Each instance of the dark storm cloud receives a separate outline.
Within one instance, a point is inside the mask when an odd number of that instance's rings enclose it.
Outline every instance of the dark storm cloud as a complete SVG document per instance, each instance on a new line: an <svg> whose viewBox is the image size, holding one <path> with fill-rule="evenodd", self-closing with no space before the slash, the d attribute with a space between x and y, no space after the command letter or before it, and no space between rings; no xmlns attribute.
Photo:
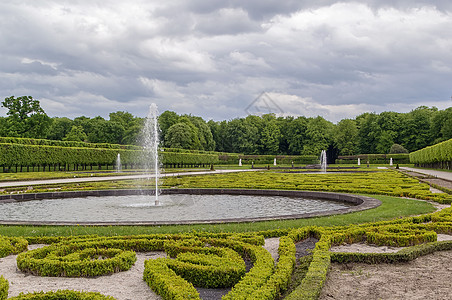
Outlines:
<svg viewBox="0 0 452 300"><path fill-rule="evenodd" d="M40 100L45 110L52 116L107 115L111 111L124 110L143 117L150 103L155 101L162 111L168 109L215 119L228 119L245 115L244 109L263 91L267 91L287 114L324 115L333 120L355 116L365 111L399 110L404 111L423 105L450 106L452 63L452 4L448 1L407 0L385 1L271 1L267 0L191 1L102 1L98 0L64 1L43 0L30 2L14 1L0 3L0 86L2 97L31 95Z"/></svg>

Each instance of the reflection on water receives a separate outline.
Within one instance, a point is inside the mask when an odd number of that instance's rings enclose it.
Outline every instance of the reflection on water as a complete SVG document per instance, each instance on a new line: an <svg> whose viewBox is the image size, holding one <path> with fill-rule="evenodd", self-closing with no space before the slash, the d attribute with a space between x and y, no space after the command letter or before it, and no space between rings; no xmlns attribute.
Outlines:
<svg viewBox="0 0 452 300"><path fill-rule="evenodd" d="M0 220L19 221L57 221L90 222L149 221L173 221L219 219L267 217L288 215L333 210L349 207L349 204L323 200L295 198L278 196L218 195L194 195L181 194L177 195L160 195L160 205L156 207L152 196L143 196L139 195L96 197L38 200L32 201L0 204Z"/></svg>

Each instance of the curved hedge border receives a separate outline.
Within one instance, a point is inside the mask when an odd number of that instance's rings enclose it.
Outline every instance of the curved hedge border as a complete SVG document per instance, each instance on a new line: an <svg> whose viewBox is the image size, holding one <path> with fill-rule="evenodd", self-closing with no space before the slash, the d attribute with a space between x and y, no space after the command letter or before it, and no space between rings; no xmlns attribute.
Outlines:
<svg viewBox="0 0 452 300"><path fill-rule="evenodd" d="M324 284L331 261L342 263L354 262L369 263L396 263L409 261L423 255L438 251L452 249L452 241L440 242L428 242L436 239L436 233L452 233L452 208L447 208L442 211L422 216L358 225L325 228L309 227L294 230L288 234L296 241L312 236L320 238L313 252L313 258L306 275L302 282L286 299L317 299ZM375 233L382 233L378 240L379 245L396 246L400 247L410 245L415 245L403 249L395 253L332 253L328 251L332 245L337 245L345 243L370 242L375 242Z"/></svg>
<svg viewBox="0 0 452 300"><path fill-rule="evenodd" d="M113 248L106 249L98 248L91 248L92 244L78 243L69 245L60 244L48 246L19 254L17 258L17 266L21 271L41 276L83 277L100 276L130 269L136 260L135 252L122 250Z"/></svg>
<svg viewBox="0 0 452 300"><path fill-rule="evenodd" d="M157 234L133 236L109 237L86 236L58 239L50 236L47 241L54 242L54 249L83 245L87 248L132 250L141 251L163 250L176 259L146 260L143 278L151 288L165 299L200 299L194 285L211 287L231 285L237 282L229 293L222 299L276 299L286 287L294 267L295 259L295 243L309 237L315 237L319 239L313 251L312 261L301 283L286 299L317 299L325 282L329 267L332 262L395 263L408 261L431 252L452 249L452 241L436 242L437 233L452 233L452 208L446 208L440 212L414 217L357 225L326 227L306 227L289 230L272 230L247 234L194 232L185 234ZM332 253L328 250L334 244L365 242L391 246L410 246L396 253L363 253ZM269 252L261 247L264 242L264 237L280 236L279 260L276 266ZM249 258L254 264L249 273L243 274L243 262L241 257ZM44 242L46 238L42 237L29 240ZM65 259L69 258L74 254L68 254ZM229 282L228 276L235 278ZM219 272L211 277L212 272Z"/></svg>
<svg viewBox="0 0 452 300"><path fill-rule="evenodd" d="M26 239L18 237L10 237L0 236L0 258L3 257L13 254L17 254L26 250L28 246L28 243Z"/></svg>
<svg viewBox="0 0 452 300"><path fill-rule="evenodd" d="M51 291L52 292L39 292L23 294L22 293L18 296L7 299L10 300L115 300L115 298L108 296L95 292L83 292L68 290L59 290L55 292Z"/></svg>

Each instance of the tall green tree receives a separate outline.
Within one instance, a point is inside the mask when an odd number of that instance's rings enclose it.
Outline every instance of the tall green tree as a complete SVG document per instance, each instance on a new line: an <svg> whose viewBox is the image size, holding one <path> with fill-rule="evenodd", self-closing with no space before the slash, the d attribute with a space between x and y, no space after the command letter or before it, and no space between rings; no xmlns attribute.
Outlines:
<svg viewBox="0 0 452 300"><path fill-rule="evenodd" d="M348 119L344 119L339 122L334 129L333 139L336 146L339 150L339 155L353 155L357 154L358 148L358 129L355 120Z"/></svg>
<svg viewBox="0 0 452 300"><path fill-rule="evenodd" d="M378 144L378 140L380 135L381 129L378 123L378 116L374 113L364 113L357 117L356 119L358 127L359 153L364 154L368 154L377 153L376 146Z"/></svg>
<svg viewBox="0 0 452 300"><path fill-rule="evenodd" d="M279 149L280 141L282 137L277 121L274 115L270 114L267 114L262 116L263 125L260 131L260 138L259 142L260 154L269 155L275 155L280 153Z"/></svg>
<svg viewBox="0 0 452 300"><path fill-rule="evenodd" d="M166 136L168 129L173 125L179 122L179 120L180 116L176 113L172 111L166 111L162 113L161 113L159 117L158 116L158 121L161 133L162 140L164 140Z"/></svg>
<svg viewBox="0 0 452 300"><path fill-rule="evenodd" d="M78 125L78 126L73 125L71 129L63 139L65 141L71 141L86 142L87 140L87 136L84 131L82 126Z"/></svg>
<svg viewBox="0 0 452 300"><path fill-rule="evenodd" d="M202 150L208 151L212 151L215 150L215 141L214 141L212 133L209 126L207 124L201 117L197 117L193 116L189 115L191 116L186 116L190 121L197 129L198 135Z"/></svg>
<svg viewBox="0 0 452 300"><path fill-rule="evenodd" d="M52 121L47 134L47 139L54 140L63 140L63 139L71 130L74 122L70 119L66 117L55 117L51 119Z"/></svg>
<svg viewBox="0 0 452 300"><path fill-rule="evenodd" d="M293 118L287 118L288 121L282 133L283 137L286 141L287 145L287 154L296 155L300 155L303 151L303 146L306 141L306 135L308 120L306 117L302 116L295 119Z"/></svg>
<svg viewBox="0 0 452 300"><path fill-rule="evenodd" d="M437 112L437 108L429 108L425 106L421 106L404 115L404 121L401 128L403 144L402 145L410 151L414 151L425 147L434 143L435 137L431 135L430 124L431 126L433 115Z"/></svg>
<svg viewBox="0 0 452 300"><path fill-rule="evenodd" d="M179 122L171 126L167 131L165 138L165 147L172 148L181 148L186 149L199 150L201 147L197 133L196 127L187 119L181 118L181 122Z"/></svg>
<svg viewBox="0 0 452 300"><path fill-rule="evenodd" d="M9 136L32 138L45 138L47 134L47 131L51 123L51 119L47 115L41 107L39 101L30 96L26 96L16 97L12 96L7 98L2 102L2 106L8 109L7 115L8 115L7 119L6 134Z"/></svg>
<svg viewBox="0 0 452 300"><path fill-rule="evenodd" d="M334 125L330 122L326 120L322 117L319 116L315 118L309 118L308 120L306 134L306 141L303 146L302 154L307 155L320 155L322 150L327 150L333 142L332 139Z"/></svg>

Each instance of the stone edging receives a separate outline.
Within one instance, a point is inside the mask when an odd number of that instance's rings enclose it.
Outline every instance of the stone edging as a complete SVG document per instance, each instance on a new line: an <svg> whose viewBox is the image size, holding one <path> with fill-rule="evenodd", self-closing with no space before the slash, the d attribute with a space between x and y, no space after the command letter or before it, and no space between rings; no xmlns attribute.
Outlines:
<svg viewBox="0 0 452 300"><path fill-rule="evenodd" d="M162 189L160 194L211 194L248 195L296 197L323 199L332 201L353 203L354 206L346 208L330 211L287 215L272 217L242 218L227 219L176 221L157 221L105 222L65 222L59 221L55 222L49 221L16 221L0 220L0 225L57 225L55 226L76 225L107 226L116 225L165 225L188 224L208 224L231 223L250 222L276 220L283 220L309 218L341 214L345 214L375 208L381 205L381 201L367 196L326 192L279 190L217 189ZM5 203L26 201L48 199L81 197L94 196L118 196L143 194L154 195L156 191L152 190L97 190L92 191L79 191L17 194L0 195L0 204Z"/></svg>

